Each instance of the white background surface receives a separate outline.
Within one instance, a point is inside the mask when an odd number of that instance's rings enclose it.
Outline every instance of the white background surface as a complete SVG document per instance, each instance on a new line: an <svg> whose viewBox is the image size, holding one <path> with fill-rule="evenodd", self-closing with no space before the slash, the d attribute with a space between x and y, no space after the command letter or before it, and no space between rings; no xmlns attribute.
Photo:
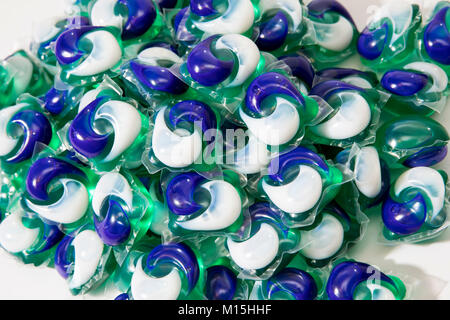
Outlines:
<svg viewBox="0 0 450 320"><path fill-rule="evenodd" d="M411 298L418 299L450 299L450 231L446 230L443 234L431 241L419 244L410 245L406 244L394 246L387 246L377 243L381 220L377 217L370 216L371 220L368 230L363 240L350 250L348 255L352 258L378 266L384 271L396 274L403 278L406 282L414 285L411 291ZM54 269L24 265L16 260L0 248L0 299L113 299L119 292L110 286L106 286L82 296L73 297L70 293L64 279L60 277ZM33 26L45 19L64 15L65 9L65 0L0 0L0 58L5 57L14 50L26 46L32 33ZM366 25L370 10L370 5L378 5L383 0L339 0L349 10L360 30ZM443 113L434 117L442 122L450 133L450 102ZM450 174L450 156L437 167L444 169ZM420 4L426 8L430 8L435 1L419 0L415 2ZM344 66L359 66L359 59L352 59Z"/></svg>

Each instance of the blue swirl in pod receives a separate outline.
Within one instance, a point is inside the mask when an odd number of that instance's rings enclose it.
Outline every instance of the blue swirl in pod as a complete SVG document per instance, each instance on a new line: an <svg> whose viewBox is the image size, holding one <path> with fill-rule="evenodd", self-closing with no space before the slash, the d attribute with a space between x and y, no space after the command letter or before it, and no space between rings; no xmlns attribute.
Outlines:
<svg viewBox="0 0 450 320"><path fill-rule="evenodd" d="M245 104L242 104L239 110L239 116L248 128L251 133L259 140L267 145L273 146L282 145L295 141L298 138L302 137L304 132L303 128L306 123L317 114L317 109L316 105L307 103L306 99L293 83L285 76L276 72L269 72L256 77L249 85L246 93Z"/></svg>
<svg viewBox="0 0 450 320"><path fill-rule="evenodd" d="M121 29L121 36L124 41L135 39L145 35L150 30L158 16L158 12L153 1L149 0L118 0L113 4L108 0L97 0L92 6L90 10L90 16L93 26L113 26Z"/></svg>
<svg viewBox="0 0 450 320"><path fill-rule="evenodd" d="M219 265L218 265L207 268L207 277L205 285L205 295L208 300L233 300L236 291L237 283L237 278L233 271L225 266Z"/></svg>
<svg viewBox="0 0 450 320"><path fill-rule="evenodd" d="M291 54L284 56L280 57L279 60L287 64L290 69L293 76L301 80L307 87L309 89L312 87L316 72L309 58L302 54Z"/></svg>
<svg viewBox="0 0 450 320"><path fill-rule="evenodd" d="M421 14L418 5L402 1L400 2L391 1L384 4L376 11L371 20L361 33L357 42L357 50L365 62L372 67L376 69L381 69L393 64L397 64L401 63L410 55L411 51L414 47L415 38L414 34L421 24Z"/></svg>
<svg viewBox="0 0 450 320"><path fill-rule="evenodd" d="M245 83L255 71L260 62L261 56L258 48L253 41L246 37L239 34L227 34L222 36L218 35L212 36L202 41L193 48L189 54L185 65L182 66L182 70L183 76L194 81L194 85L197 84L208 87L221 85L226 88L231 88L238 87ZM184 68L188 70L183 72Z"/></svg>
<svg viewBox="0 0 450 320"><path fill-rule="evenodd" d="M356 26L351 16L344 6L337 1L331 0L313 0L308 5L308 14L315 32L315 42L313 46L306 46L308 53L320 63L326 63L330 61L336 61L345 57L353 52L353 45L356 40L357 32Z"/></svg>
<svg viewBox="0 0 450 320"><path fill-rule="evenodd" d="M280 259L284 253L292 251L298 244L300 239L300 235L296 230L287 228L282 221L282 214L279 209L272 206L267 202L258 202L249 207L249 212L251 220L251 227L249 236L245 236L243 239L235 240L228 238L226 244L232 261L239 267L240 271L249 272L254 275L254 270L259 275L264 274L264 272L272 267L277 263L280 263ZM241 226L240 235L244 235L246 226Z"/></svg>
<svg viewBox="0 0 450 320"><path fill-rule="evenodd" d="M385 226L393 235L404 236L415 234L427 230L437 230L441 226L447 218L445 201L446 197L446 181L439 171L428 167L414 167L403 172L391 187L389 197L384 201L382 209L382 218Z"/></svg>
<svg viewBox="0 0 450 320"><path fill-rule="evenodd" d="M143 116L133 104L117 99L112 99L107 96L101 95L88 104L85 108L81 110L71 123L67 133L70 146L77 152L83 156L96 163L97 167L112 165L122 157L130 148L137 139L143 128ZM99 129L98 124L101 120L105 121L110 125Z"/></svg>
<svg viewBox="0 0 450 320"><path fill-rule="evenodd" d="M203 85L208 86L216 85L223 81L230 76L234 65L233 60L224 60L216 57L211 50L212 43L220 37L218 36L213 36L196 45L188 56L187 65L188 70L192 78L197 82Z"/></svg>
<svg viewBox="0 0 450 320"><path fill-rule="evenodd" d="M175 170L182 170L188 168L201 167L204 172L205 162L214 163L214 149L215 137L213 134L217 132L218 128L218 117L214 111L206 104L200 101L194 100L186 100L177 103L172 106L165 106L157 112L154 118L154 123L151 139L151 144L148 156L150 162L149 167L150 172L154 172L159 170L163 167L173 168ZM211 158L211 162L205 161ZM207 137L208 143L205 142Z"/></svg>
<svg viewBox="0 0 450 320"><path fill-rule="evenodd" d="M393 94L392 99L392 103L400 104L400 106L390 108L400 114L408 113L408 108L422 109L428 107L430 113L436 110L440 111L444 108L447 102L447 94L448 78L446 72L436 64L418 61L403 65L402 69L386 71L381 80L381 84L383 88ZM406 106L401 105L402 101Z"/></svg>
<svg viewBox="0 0 450 320"><path fill-rule="evenodd" d="M87 177L83 171L73 164L65 160L52 157L46 157L38 160L33 163L28 172L26 179L26 203L29 208L39 214L42 219L51 224L71 225L78 221L84 216L89 204L89 195L86 187Z"/></svg>
<svg viewBox="0 0 450 320"><path fill-rule="evenodd" d="M288 52L291 42L298 47L298 39L301 39L304 33L305 27L304 29L303 7L301 1L281 0L277 0L273 1L261 1L259 5L262 18L256 25L255 30L257 37L255 42L262 51L271 51L279 49Z"/></svg>
<svg viewBox="0 0 450 320"><path fill-rule="evenodd" d="M331 79L338 80L363 88L372 88L377 86L378 82L377 78L375 73L362 71L356 69L348 68L328 68L320 70L316 74L318 79L331 80Z"/></svg>
<svg viewBox="0 0 450 320"><path fill-rule="evenodd" d="M263 22L259 27L259 35L255 42L261 50L266 51L272 51L277 49L283 45L286 39L288 33L289 25L289 20L283 12L277 12L270 20Z"/></svg>
<svg viewBox="0 0 450 320"><path fill-rule="evenodd" d="M334 198L338 190L338 185L342 180L342 173L336 168L327 164L319 155L307 148L300 146L281 154L276 158L271 161L268 167L268 174L261 179L258 188L268 200L285 213L282 221L290 226L300 226L312 217L320 201L327 202ZM326 191L330 186L334 186L330 190Z"/></svg>
<svg viewBox="0 0 450 320"><path fill-rule="evenodd" d="M191 172L179 174L170 179L165 192L166 201L169 209L169 216L171 220L173 232L179 232L176 230L187 232L211 232L223 230L237 229L242 221L242 207L243 203L241 190L226 179L220 180L216 179L210 180L205 178L197 173Z"/></svg>
<svg viewBox="0 0 450 320"><path fill-rule="evenodd" d="M195 288L201 276L201 271L195 253L186 245L182 243L167 243L155 247L146 258L140 257L136 264L136 268L132 276L130 291L131 296L134 300L147 299L159 299L170 300L186 298Z"/></svg>
<svg viewBox="0 0 450 320"><path fill-rule="evenodd" d="M43 144L48 145L52 139L53 135L52 125L45 115L34 106L26 102L23 102L16 105L4 108L0 112L0 157L9 164L17 164L22 162L31 158L37 144Z"/></svg>
<svg viewBox="0 0 450 320"><path fill-rule="evenodd" d="M45 98L45 104L44 106L46 110L53 114L59 114L64 110L66 97L67 95L67 91L65 90L59 90L55 88L52 88L46 93Z"/></svg>
<svg viewBox="0 0 450 320"><path fill-rule="evenodd" d="M122 39L127 40L131 39L136 38L146 33L148 29L152 26L157 16L157 12L155 7L153 1L143 0L119 0L118 2L123 4L127 7L128 11L128 17L122 31Z"/></svg>
<svg viewBox="0 0 450 320"><path fill-rule="evenodd" d="M92 208L94 212L94 225L97 232L104 243L110 246L115 246L127 244L132 244L131 240L134 240L134 234L138 229L135 222L140 220L145 213L146 205L138 205L138 194L135 193L129 180L123 174L115 172L110 172L102 175L97 184L93 193L92 200ZM132 233L134 225L136 230Z"/></svg>
<svg viewBox="0 0 450 320"><path fill-rule="evenodd" d="M115 298L114 300L119 300L117 301L126 300L130 300L129 295L126 293L122 293L120 294L116 297Z"/></svg>
<svg viewBox="0 0 450 320"><path fill-rule="evenodd" d="M335 265L329 276L326 287L326 292L329 300L400 300L404 298L405 294L405 288L402 282L396 277L386 275L374 267L364 263L353 261L345 261Z"/></svg>
<svg viewBox="0 0 450 320"><path fill-rule="evenodd" d="M172 72L167 64L168 61L172 64L181 63L181 59L172 51L170 49L159 47L152 47L141 51L136 59L131 61L129 67L139 82L146 88L153 90L171 94L181 94L187 91L188 86ZM161 65L160 61L164 61L165 65Z"/></svg>
<svg viewBox="0 0 450 320"><path fill-rule="evenodd" d="M84 92L84 88L80 87L69 87L65 89L57 89L56 87L52 87L44 96L40 98L43 102L43 108L51 114L56 121L61 123L61 125L66 124L68 118L73 118L73 113L75 113L82 93Z"/></svg>
<svg viewBox="0 0 450 320"><path fill-rule="evenodd" d="M432 166L440 162L445 159L448 153L448 145L443 145L445 146L440 146L426 147L419 151L413 154L404 160L403 165L412 168L412 167L427 166L427 167Z"/></svg>
<svg viewBox="0 0 450 320"><path fill-rule="evenodd" d="M317 285L313 277L305 271L295 268L285 268L267 280L266 287L266 293L267 299L276 299L276 297L285 297L287 296L296 300L314 300L317 296L318 290Z"/></svg>
<svg viewBox="0 0 450 320"><path fill-rule="evenodd" d="M76 151L89 158L93 158L98 156L106 149L108 142L108 135L103 135L99 134L94 130L93 125L95 118L95 112L97 108L105 99L104 96L96 99L87 106L76 116L71 125L69 131L69 138L71 143Z"/></svg>
<svg viewBox="0 0 450 320"><path fill-rule="evenodd" d="M435 61L441 64L446 65L450 65L450 46L449 17L450 7L447 2L441 2L445 5L437 11L432 19L425 28L423 35L423 43L426 51L429 56Z"/></svg>
<svg viewBox="0 0 450 320"><path fill-rule="evenodd" d="M79 26L81 27L64 30L55 42L55 52L58 62L62 69L60 77L62 81L76 85L90 83L97 80L105 74L111 73L115 73L114 69L118 66L122 58L122 49L118 39L115 28L86 26ZM103 50L106 46L110 50Z"/></svg>
<svg viewBox="0 0 450 320"><path fill-rule="evenodd" d="M249 31L253 25L255 18L255 8L253 2L250 0L229 0L218 2L210 0L195 0L190 2L189 9L189 14L187 22L196 34L199 39L204 34L243 34Z"/></svg>
<svg viewBox="0 0 450 320"><path fill-rule="evenodd" d="M409 96L413 95L417 93L425 87L428 81L427 75L420 73L396 70L397 71L390 71L384 74L381 80L382 87L387 90L397 95L402 96Z"/></svg>
<svg viewBox="0 0 450 320"><path fill-rule="evenodd" d="M187 22L190 15L189 5L181 9L174 17L172 22L175 33L175 37L178 41L178 43L182 44L188 47L194 46L197 41L196 37L187 26Z"/></svg>
<svg viewBox="0 0 450 320"><path fill-rule="evenodd" d="M56 22L53 26L53 32L47 34L36 39L37 43L32 43L32 50L36 52L36 56L43 62L48 66L52 67L56 65L57 60L52 49L54 43L62 32L69 29L76 28L80 26L86 26L90 25L89 18L84 16L75 16Z"/></svg>

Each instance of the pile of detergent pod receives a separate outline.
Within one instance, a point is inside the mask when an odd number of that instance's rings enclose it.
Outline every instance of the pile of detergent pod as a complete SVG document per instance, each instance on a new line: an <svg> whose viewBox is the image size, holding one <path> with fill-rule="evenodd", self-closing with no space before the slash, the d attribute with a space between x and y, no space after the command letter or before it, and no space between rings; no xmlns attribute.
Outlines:
<svg viewBox="0 0 450 320"><path fill-rule="evenodd" d="M439 235L450 224L448 174L432 167L446 158L449 136L445 128L429 116L444 109L449 92L450 60L450 1L440 1L425 15L418 5L398 0L380 6L360 33L347 9L335 0L314 0L304 4L301 0L72 0L67 16L51 20L36 28L30 48L13 53L0 63L0 118L0 247L27 264L45 265L55 269L65 279L72 294L82 294L109 283L121 293L116 300L155 299L403 299L410 296L410 286L397 277L368 264L350 259L346 250L363 238L369 218L380 219L379 240L385 244L423 241ZM362 59L362 70L338 67L343 60L356 54Z"/></svg>

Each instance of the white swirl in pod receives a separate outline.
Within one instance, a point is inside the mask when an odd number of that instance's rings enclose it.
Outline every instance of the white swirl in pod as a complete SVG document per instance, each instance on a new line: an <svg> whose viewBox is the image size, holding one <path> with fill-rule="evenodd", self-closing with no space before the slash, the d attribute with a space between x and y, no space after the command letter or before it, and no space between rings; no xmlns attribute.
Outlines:
<svg viewBox="0 0 450 320"><path fill-rule="evenodd" d="M405 1L388 1L380 8L374 14L371 20L372 24L382 20L386 18L389 19L392 25L393 32L392 33L391 44L404 35L407 31L409 27L413 14L413 9L411 4Z"/></svg>
<svg viewBox="0 0 450 320"><path fill-rule="evenodd" d="M252 174L261 172L268 164L270 161L270 153L267 148L267 145L258 140L251 132L248 136L249 138L247 143L244 148L238 150L234 155L235 156L234 161L231 167L235 169L237 172L245 174Z"/></svg>
<svg viewBox="0 0 450 320"><path fill-rule="evenodd" d="M341 248L344 238L344 230L341 223L333 216L329 214L325 214L320 224L312 230L306 231L301 231L301 241L300 246L302 247L301 254L311 259L320 260L328 258L334 255Z"/></svg>
<svg viewBox="0 0 450 320"><path fill-rule="evenodd" d="M24 226L22 222L22 216L17 213L12 213L3 220L0 225L0 245L7 251L11 253L17 253L25 250L31 247L36 240L39 234L39 228L30 229Z"/></svg>
<svg viewBox="0 0 450 320"><path fill-rule="evenodd" d="M269 0L261 0L259 4L260 8L262 12L266 12L273 9L282 9L288 14L291 19L293 23L293 30L296 30L300 24L302 20L303 10L300 1L296 0L275 0L277 1Z"/></svg>
<svg viewBox="0 0 450 320"><path fill-rule="evenodd" d="M60 198L55 203L47 205L39 205L32 202L27 199L27 204L30 209L38 213L43 218L56 223L69 224L78 221L85 213L89 204L89 196L86 187L80 181L64 178L60 180L60 182L63 188L63 192Z"/></svg>
<svg viewBox="0 0 450 320"><path fill-rule="evenodd" d="M225 229L233 224L239 217L241 210L241 199L235 188L229 183L225 181L213 180L215 181L210 181L202 185L201 187L209 192L211 196L211 200L207 209L198 216L190 220L179 222L176 223L184 229L199 231L208 231Z"/></svg>
<svg viewBox="0 0 450 320"><path fill-rule="evenodd" d="M237 58L239 64L237 73L234 78L232 82L227 85L227 87L233 87L241 85L246 81L256 68L259 62L260 56L260 52L258 48L254 42L248 38L239 34L228 34L223 36L218 39L215 45L216 49L227 49L233 51Z"/></svg>
<svg viewBox="0 0 450 320"><path fill-rule="evenodd" d="M425 92L427 93L442 93L446 90L448 83L448 79L447 75L443 69L434 64L429 63L425 62L415 62L405 65L404 69L414 70L425 74L432 78L433 85ZM444 96L440 99L446 99L446 96Z"/></svg>
<svg viewBox="0 0 450 320"><path fill-rule="evenodd" d="M238 34L246 31L252 27L254 20L254 11L252 3L250 0L228 0L228 6L225 12L220 16L214 19L207 21L195 21L193 22L196 27L202 31L209 34L230 34L234 33Z"/></svg>
<svg viewBox="0 0 450 320"><path fill-rule="evenodd" d="M113 26L122 29L123 22L123 18L119 15L115 15L115 7L118 2L117 0L97 0L92 7L90 14L91 22L93 26Z"/></svg>
<svg viewBox="0 0 450 320"><path fill-rule="evenodd" d="M0 110L0 156L5 156L9 154L16 146L19 140L15 138L10 137L7 131L7 127L10 121L16 113L26 106L26 105L22 103L14 106L8 107Z"/></svg>
<svg viewBox="0 0 450 320"><path fill-rule="evenodd" d="M139 61L140 61L153 66L158 66L158 61L164 60L169 61L173 63L182 63L183 61L179 56L172 51L166 48L160 47L152 47L146 49L139 53L137 57Z"/></svg>
<svg viewBox="0 0 450 320"><path fill-rule="evenodd" d="M408 170L399 176L394 186L395 195L399 196L401 192L407 188L417 188L424 192L431 202L432 206L432 213L431 220L437 216L443 208L445 199L445 184L443 179L439 172L432 168L426 167L416 167Z"/></svg>
<svg viewBox="0 0 450 320"><path fill-rule="evenodd" d="M129 104L122 101L112 100L104 103L98 108L95 116L95 120L100 119L104 119L108 121L112 124L114 132L114 142L109 154L101 161L104 162L112 161L122 154L128 147L130 147L138 136L140 132L142 124L140 115L136 108Z"/></svg>
<svg viewBox="0 0 450 320"><path fill-rule="evenodd" d="M105 198L111 195L114 195L123 200L131 211L133 207L133 203L132 205L133 197L132 190L128 182L121 174L112 172L103 175L98 182L95 189L92 199L92 205L94 212L98 215L100 215L101 206Z"/></svg>
<svg viewBox="0 0 450 320"><path fill-rule="evenodd" d="M131 293L134 300L176 300L180 293L182 285L181 279L178 270L174 268L165 276L157 278L147 275L142 268L142 256L138 261L131 280Z"/></svg>
<svg viewBox="0 0 450 320"><path fill-rule="evenodd" d="M341 51L347 48L350 44L353 38L353 26L348 20L341 16L340 15L337 22L331 24L313 21L315 31L317 35L316 40L317 44L326 49L334 51Z"/></svg>
<svg viewBox="0 0 450 320"><path fill-rule="evenodd" d="M73 289L78 288L87 283L95 273L102 256L104 244L95 231L91 230L85 230L76 235L76 236L72 242L75 254L74 261L74 272L69 283L69 288Z"/></svg>
<svg viewBox="0 0 450 320"><path fill-rule="evenodd" d="M170 167L177 168L185 167L191 165L202 154L202 141L201 136L197 128L194 128L194 132L190 135L186 130L178 129L174 132L167 127L164 117L164 115L166 108L162 108L156 116L152 137L152 149L156 157L164 164Z"/></svg>
<svg viewBox="0 0 450 320"><path fill-rule="evenodd" d="M240 108L240 116L250 130L259 140L268 145L281 145L288 142L297 134L300 123L300 118L296 107L289 101L281 97L276 97L276 108L271 114L265 117L255 118L249 116Z"/></svg>
<svg viewBox="0 0 450 320"><path fill-rule="evenodd" d="M69 75L80 76L78 77L92 76L107 71L116 65L120 60L122 56L122 50L119 44L113 34L104 30L97 30L89 33L82 38L84 38L89 40L92 44L92 50L84 60L79 65L68 72Z"/></svg>
<svg viewBox="0 0 450 320"><path fill-rule="evenodd" d="M353 137L361 133L369 124L371 120L371 110L369 104L363 97L358 94L347 92L337 93L342 102L341 106L335 115L330 119L315 126L310 129L316 135L329 139L337 139L341 140Z"/></svg>
<svg viewBox="0 0 450 320"><path fill-rule="evenodd" d="M31 61L25 57L20 55L14 55L6 59L6 63L5 68L7 69L8 73L14 76L14 83L13 81L15 92L18 94L24 93L29 85L32 79L33 69L34 69L33 65Z"/></svg>
<svg viewBox="0 0 450 320"><path fill-rule="evenodd" d="M356 175L355 179L355 183L359 191L367 197L369 198L373 198L379 194L381 190L382 184L381 169L379 156L377 150L373 147L370 146L361 148L359 153L356 158L355 165L355 171Z"/></svg>
<svg viewBox="0 0 450 320"><path fill-rule="evenodd" d="M236 242L229 238L227 240L227 245L232 259L240 268L248 270L255 270L263 268L270 264L275 258L278 252L279 246L279 238L276 230L270 224L263 223L258 231L249 239L241 242Z"/></svg>
<svg viewBox="0 0 450 320"><path fill-rule="evenodd" d="M319 173L311 167L303 165L299 165L299 172L296 178L292 181L286 184L278 186L274 186L270 185L264 181L262 183L262 187L269 198L278 208L288 213L293 214L305 212L313 208L320 198L322 193L322 179Z"/></svg>

